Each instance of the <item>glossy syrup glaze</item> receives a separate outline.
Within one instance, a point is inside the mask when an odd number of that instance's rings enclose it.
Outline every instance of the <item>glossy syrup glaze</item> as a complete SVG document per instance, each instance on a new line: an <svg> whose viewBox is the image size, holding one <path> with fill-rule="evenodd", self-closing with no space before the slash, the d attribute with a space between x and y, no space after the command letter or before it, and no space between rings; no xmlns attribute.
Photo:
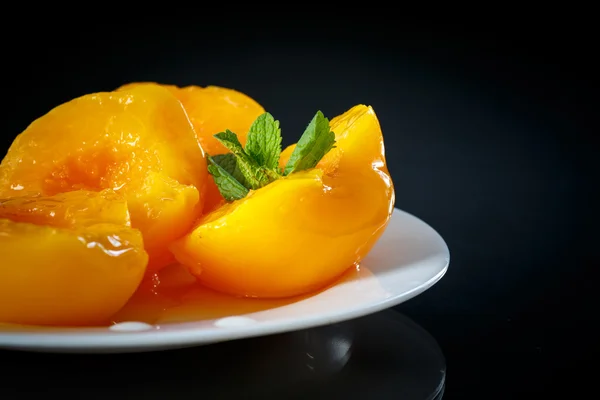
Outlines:
<svg viewBox="0 0 600 400"><path fill-rule="evenodd" d="M268 310L297 302L315 295L333 285L358 279L360 270L358 266L351 267L332 283L324 288L299 296L277 299L262 299L233 296L214 291L201 285L195 277L188 272L185 267L176 264L162 270L151 278L144 281L138 290L122 310L112 317L110 324L132 321L154 324L160 324L197 321L243 315L255 312Z"/></svg>
<svg viewBox="0 0 600 400"><path fill-rule="evenodd" d="M173 323L196 322L206 320L213 320L235 316L235 317L285 306L310 298L338 284L353 282L372 275L368 269L361 266L352 266L340 276L328 285L315 291L298 296L278 299L262 299L233 296L215 291L204 286L180 264L174 264L145 279L123 308L104 322L87 325L87 327L108 327L124 323L141 323L153 325L161 325ZM5 323L0 322L0 329L7 332L14 331L31 331L51 329L55 327L63 328L82 326L77 324L59 326L52 324L43 325L27 324Z"/></svg>

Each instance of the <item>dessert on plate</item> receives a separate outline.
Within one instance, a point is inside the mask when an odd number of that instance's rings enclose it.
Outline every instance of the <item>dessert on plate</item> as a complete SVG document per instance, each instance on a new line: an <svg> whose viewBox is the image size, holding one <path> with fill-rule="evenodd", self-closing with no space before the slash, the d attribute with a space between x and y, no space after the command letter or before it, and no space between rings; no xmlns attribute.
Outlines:
<svg viewBox="0 0 600 400"><path fill-rule="evenodd" d="M394 207L394 187L386 166L383 136L374 109L360 104L329 120L320 110L307 118L307 125L296 144L283 149L281 123L250 96L228 88L132 83L110 92L88 94L60 105L36 120L17 136L0 165L0 283L0 323L64 326L86 326L106 324L132 297L136 291L159 285L161 272L168 266L178 264L200 285L232 296L277 299L309 294L332 283L364 258L387 227Z"/></svg>

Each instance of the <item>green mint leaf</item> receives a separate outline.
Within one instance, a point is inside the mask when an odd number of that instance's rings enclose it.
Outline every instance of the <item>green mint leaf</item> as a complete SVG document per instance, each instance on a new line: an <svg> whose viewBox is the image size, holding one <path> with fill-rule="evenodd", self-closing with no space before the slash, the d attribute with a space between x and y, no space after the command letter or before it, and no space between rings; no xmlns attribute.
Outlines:
<svg viewBox="0 0 600 400"><path fill-rule="evenodd" d="M228 129L224 130L226 131L215 134L214 137L220 141L224 146L234 154L238 155L241 154L246 154L241 144L238 139L236 134Z"/></svg>
<svg viewBox="0 0 600 400"><path fill-rule="evenodd" d="M248 184L238 165L237 159L235 155L231 153L226 153L212 156L213 161L221 167L230 174L233 178L246 187L248 186Z"/></svg>
<svg viewBox="0 0 600 400"><path fill-rule="evenodd" d="M267 184L271 181L265 172L255 160L247 154L238 139L236 134L228 130L218 133L213 136L222 143L237 159L237 165L246 182L246 187L250 189L257 189Z"/></svg>
<svg viewBox="0 0 600 400"><path fill-rule="evenodd" d="M215 161L211 156L207 156L209 162L208 171L212 176L222 196L228 201L238 200L243 198L248 194L249 190L234 178L230 173L217 163Z"/></svg>
<svg viewBox="0 0 600 400"><path fill-rule="evenodd" d="M330 129L328 120L321 111L317 112L309 124L296 145L285 167L284 172L285 175L298 171L309 169L315 167L322 158L326 154L334 147L335 141L335 134Z"/></svg>
<svg viewBox="0 0 600 400"><path fill-rule="evenodd" d="M274 171L278 170L279 158L280 158L282 137L281 136L280 123L269 113L267 112L262 114L254 121L249 130L245 147L246 153L252 157L260 166Z"/></svg>
<svg viewBox="0 0 600 400"><path fill-rule="evenodd" d="M213 156L208 155L208 169L218 187L220 192L227 201L237 200L245 197L250 191L261 188L282 177L282 172L279 166L282 139L279 121L275 120L271 114L263 112L253 123L248 133L248 138L246 146L242 146L236 134L228 129L213 136L231 152ZM330 130L329 121L319 110L308 125L297 144L284 169L283 174L288 175L294 172L314 168L323 157L335 146L335 134Z"/></svg>

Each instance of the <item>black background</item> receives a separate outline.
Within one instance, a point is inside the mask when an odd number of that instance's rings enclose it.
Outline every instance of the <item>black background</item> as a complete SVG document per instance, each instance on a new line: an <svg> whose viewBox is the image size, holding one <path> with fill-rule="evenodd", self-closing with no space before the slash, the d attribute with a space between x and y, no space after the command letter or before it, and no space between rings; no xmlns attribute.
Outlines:
<svg viewBox="0 0 600 400"><path fill-rule="evenodd" d="M474 31L445 26L434 29L391 22L383 24L372 18L334 16L328 20L309 17L298 22L258 23L259 17L218 23L207 18L177 23L120 21L112 24L58 23L38 32L18 35L4 31L4 80L0 150L5 151L14 137L36 118L62 102L90 92L110 90L130 81L153 81L181 85L217 85L235 88L250 95L282 122L285 145L294 142L317 108L331 118L360 102L374 106L384 131L388 163L397 191L397 207L417 215L435 228L447 241L452 257L449 273L431 290L397 307L436 337L447 359L448 373L445 399L531 398L563 390L567 398L582 398L593 389L598 352L597 335L591 323L597 321L593 271L598 265L594 206L597 202L597 92L592 31L583 24L570 28L551 24L501 24ZM153 362L159 366L164 355L157 353ZM97 361L109 365L110 358Z"/></svg>

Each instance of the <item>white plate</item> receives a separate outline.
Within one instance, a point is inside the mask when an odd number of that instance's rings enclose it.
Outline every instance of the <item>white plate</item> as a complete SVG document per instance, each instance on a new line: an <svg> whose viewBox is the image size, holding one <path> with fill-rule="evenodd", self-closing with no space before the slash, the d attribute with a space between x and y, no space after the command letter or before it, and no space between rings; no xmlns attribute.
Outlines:
<svg viewBox="0 0 600 400"><path fill-rule="evenodd" d="M290 331L334 323L370 314L398 304L415 297L429 288L442 278L448 268L450 257L448 247L440 235L423 221L403 211L395 209L388 228L352 278L343 280L326 290L307 298L288 304L256 312L188 322L148 324L132 321L101 328L80 328L0 327L0 348L36 351L96 353L148 351L178 348Z"/></svg>

